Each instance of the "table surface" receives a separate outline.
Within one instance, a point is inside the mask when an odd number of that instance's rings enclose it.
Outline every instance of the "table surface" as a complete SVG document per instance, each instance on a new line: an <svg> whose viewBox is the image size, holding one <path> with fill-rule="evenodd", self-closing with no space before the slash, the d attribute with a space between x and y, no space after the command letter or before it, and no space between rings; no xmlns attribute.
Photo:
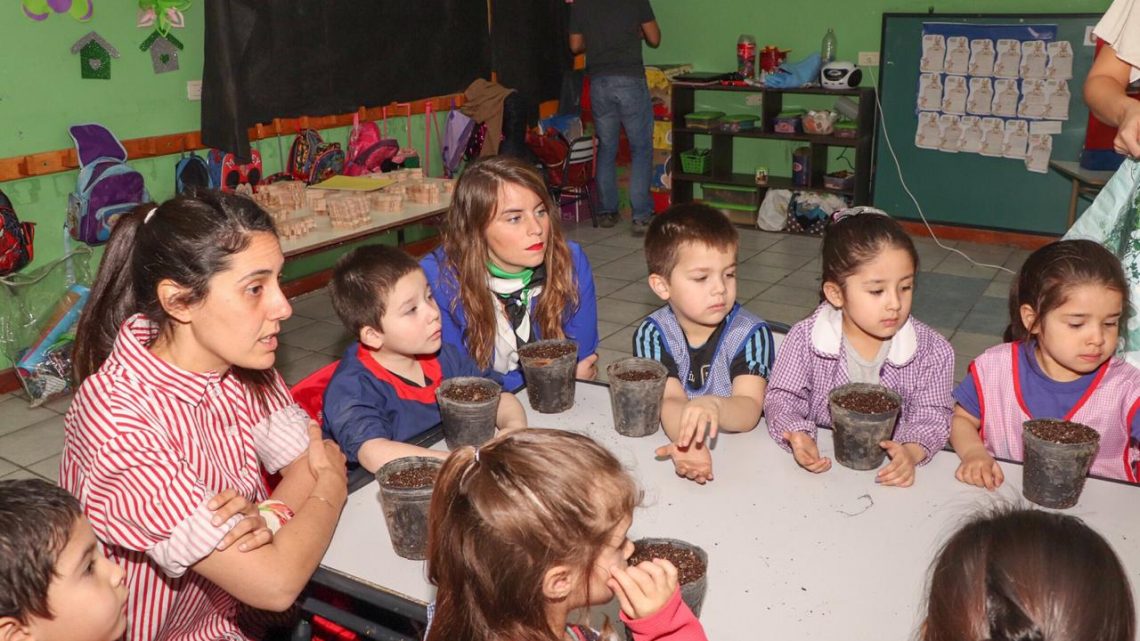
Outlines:
<svg viewBox="0 0 1140 641"><path fill-rule="evenodd" d="M450 205L450 194L444 194L438 204L418 204L405 201L401 212L391 213L371 212L371 222L364 226L351 229L336 229L331 226L327 216L317 216L317 228L298 239L282 239L281 244L286 259L315 252L383 232L407 226L444 213Z"/></svg>
<svg viewBox="0 0 1140 641"><path fill-rule="evenodd" d="M1115 173L1115 171L1095 171L1082 168L1078 162L1073 161L1051 160L1049 164L1056 170L1069 178L1074 179L1089 185L1098 186L1103 186Z"/></svg>
<svg viewBox="0 0 1140 641"><path fill-rule="evenodd" d="M622 437L613 430L607 386L578 382L574 408L553 416L530 411L524 390L519 394L533 425L586 433L611 450L634 473L645 493L643 504L635 513L630 538L662 536L686 540L702 546L710 555L708 590L701 619L711 640L752 640L761 629L768 638L837 641L851 639L912 639L919 624L927 569L941 543L975 510L1000 503L1022 504L1019 465L1005 463L1006 483L994 494L955 481L958 458L944 450L919 471L912 488L879 487L872 472L860 472L837 465L820 476L805 472L769 437L763 422L751 433L721 435L714 446L714 481L703 487L675 476L671 462L656 460L652 451L666 440L662 432L640 439ZM395 556L383 518L375 482L351 495L322 566L382 592L419 602L431 601L435 590L425 579L425 563ZM1133 586L1140 586L1140 547L1129 536L1140 537L1140 512L1124 507L1140 496L1135 486L1090 478L1078 505L1068 511L1099 531L1121 557ZM831 433L820 429L819 444L824 455L833 456Z"/></svg>

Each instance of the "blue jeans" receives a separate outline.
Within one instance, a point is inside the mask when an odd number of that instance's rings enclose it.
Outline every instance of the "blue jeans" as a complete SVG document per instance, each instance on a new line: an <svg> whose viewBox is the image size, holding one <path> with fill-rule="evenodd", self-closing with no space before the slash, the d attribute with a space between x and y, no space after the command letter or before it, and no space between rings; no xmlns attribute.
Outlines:
<svg viewBox="0 0 1140 641"><path fill-rule="evenodd" d="M652 103L644 76L602 76L590 77L590 99L598 142L597 180L601 213L616 213L618 208L618 193L616 175L616 159L621 127L625 128L631 151L630 195L633 219L637 221L648 221L654 210L649 191L652 165L653 121Z"/></svg>

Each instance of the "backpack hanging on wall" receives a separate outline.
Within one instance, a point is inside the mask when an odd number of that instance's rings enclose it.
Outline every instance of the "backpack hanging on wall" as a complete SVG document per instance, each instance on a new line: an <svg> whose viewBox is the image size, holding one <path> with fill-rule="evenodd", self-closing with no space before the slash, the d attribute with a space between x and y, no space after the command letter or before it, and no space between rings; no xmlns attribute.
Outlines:
<svg viewBox="0 0 1140 641"><path fill-rule="evenodd" d="M353 125L350 135L344 170L344 174L350 176L358 176L366 174L380 172L384 161L393 158L399 149L399 143L395 139L382 137L379 126L373 121L360 122L360 113L354 114Z"/></svg>
<svg viewBox="0 0 1140 641"><path fill-rule="evenodd" d="M35 227L34 223L19 221L11 201L4 193L0 191L0 254L0 276L6 276L19 270L32 261L33 257L33 244Z"/></svg>
<svg viewBox="0 0 1140 641"><path fill-rule="evenodd" d="M334 175L344 173L345 155L339 143L326 143L316 130L305 128L298 133L293 143L287 163L287 170L295 179L311 184L320 182Z"/></svg>
<svg viewBox="0 0 1140 641"><path fill-rule="evenodd" d="M207 164L211 187L219 189L223 191L232 192L240 185L247 184L255 190L262 180L263 168L261 156L257 149L251 149L251 162L243 164L238 163L234 154L215 149L211 149L208 155Z"/></svg>
<svg viewBox="0 0 1140 641"><path fill-rule="evenodd" d="M183 194L201 189L217 189L218 185L212 182L208 165L205 159L191 151L190 155L183 155L176 164L175 173L175 185L177 194Z"/></svg>
<svg viewBox="0 0 1140 641"><path fill-rule="evenodd" d="M81 169L78 178L76 191L69 196L67 224L71 237L91 245L102 244L108 240L111 228L119 216L150 200L142 174L126 164L127 152L115 136L99 123L71 126L69 131L75 143Z"/></svg>

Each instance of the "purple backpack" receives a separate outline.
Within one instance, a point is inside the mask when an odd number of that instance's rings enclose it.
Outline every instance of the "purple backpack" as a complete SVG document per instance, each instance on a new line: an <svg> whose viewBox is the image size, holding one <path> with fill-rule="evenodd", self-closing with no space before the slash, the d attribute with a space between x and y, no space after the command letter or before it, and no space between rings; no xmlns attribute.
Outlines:
<svg viewBox="0 0 1140 641"><path fill-rule="evenodd" d="M361 122L358 113L354 115L353 124L348 143L347 153L344 170L344 174L348 176L358 176L366 174L380 172L382 164L396 155L399 149L399 143L395 139L382 137L378 125L372 121Z"/></svg>
<svg viewBox="0 0 1140 641"><path fill-rule="evenodd" d="M69 130L75 143L81 169L78 178L76 191L69 195L67 225L72 238L88 244L95 245L104 243L108 240L112 226L119 217L150 199L141 174L126 164L127 152L115 136L101 124L73 125Z"/></svg>
<svg viewBox="0 0 1140 641"><path fill-rule="evenodd" d="M447 119L444 133L442 139L442 147L441 152L445 173L449 177L454 176L460 165L476 124L473 120L456 108L453 101Z"/></svg>

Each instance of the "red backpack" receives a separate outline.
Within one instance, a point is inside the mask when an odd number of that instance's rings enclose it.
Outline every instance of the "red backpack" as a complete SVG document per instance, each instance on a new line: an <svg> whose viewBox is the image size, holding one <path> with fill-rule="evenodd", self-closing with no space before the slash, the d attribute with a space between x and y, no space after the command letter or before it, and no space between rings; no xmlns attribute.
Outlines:
<svg viewBox="0 0 1140 641"><path fill-rule="evenodd" d="M344 174L350 176L358 176L366 174L380 172L383 162L395 156L399 149L399 143L395 139L382 137L379 126L374 121L366 121L362 123L358 113L354 115L353 127L350 134L344 169Z"/></svg>
<svg viewBox="0 0 1140 641"><path fill-rule="evenodd" d="M0 221L2 225L0 229L0 276L4 276L19 270L32 261L33 255L34 223L19 221L11 201L4 193L0 190Z"/></svg>

